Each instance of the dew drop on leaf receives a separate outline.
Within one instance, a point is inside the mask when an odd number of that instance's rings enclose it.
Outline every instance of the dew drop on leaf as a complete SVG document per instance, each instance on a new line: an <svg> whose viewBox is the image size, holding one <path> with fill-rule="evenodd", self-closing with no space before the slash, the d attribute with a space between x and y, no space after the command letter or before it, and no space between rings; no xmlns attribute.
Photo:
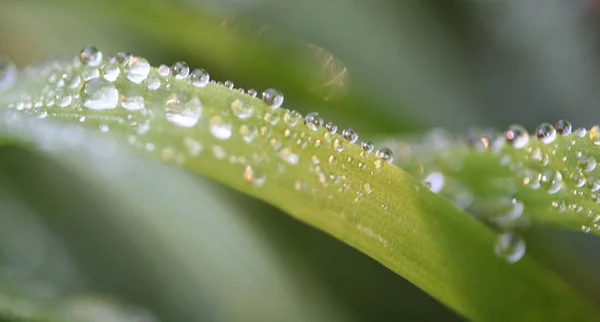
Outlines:
<svg viewBox="0 0 600 322"><path fill-rule="evenodd" d="M512 125L505 133L506 140L514 147L518 149L523 147L528 144L529 139L529 135L525 129L521 126L517 125Z"/></svg>
<svg viewBox="0 0 600 322"><path fill-rule="evenodd" d="M119 94L117 88L110 82L100 78L94 78L84 84L81 93L81 98L84 107L95 110L100 110L113 109L117 107L119 100Z"/></svg>
<svg viewBox="0 0 600 322"><path fill-rule="evenodd" d="M139 84L144 81L147 77L149 73L151 68L149 62L145 59L141 57L132 57L129 61L125 73L126 77L132 82L136 84Z"/></svg>
<svg viewBox="0 0 600 322"><path fill-rule="evenodd" d="M445 181L444 176L439 172L433 172L423 179L423 183L434 193L438 193L443 189Z"/></svg>
<svg viewBox="0 0 600 322"><path fill-rule="evenodd" d="M325 126L326 129L329 133L334 134L336 133L338 128L337 125L331 122L328 122Z"/></svg>
<svg viewBox="0 0 600 322"><path fill-rule="evenodd" d="M158 74L162 77L168 77L171 73L171 68L163 64L158 67Z"/></svg>
<svg viewBox="0 0 600 322"><path fill-rule="evenodd" d="M572 126L570 122L565 120L559 120L556 124L556 131L561 135L565 136L571 133L572 131Z"/></svg>
<svg viewBox="0 0 600 322"><path fill-rule="evenodd" d="M494 247L494 251L496 256L504 260L509 263L515 263L519 261L525 254L526 250L525 242L517 235L513 233L501 233L497 238Z"/></svg>
<svg viewBox="0 0 600 322"><path fill-rule="evenodd" d="M156 90L160 88L161 84L160 78L158 76L150 74L146 79L146 85L149 90Z"/></svg>
<svg viewBox="0 0 600 322"><path fill-rule="evenodd" d="M264 175L259 174L255 169L248 165L244 167L243 176L243 178L248 182L252 184L253 186L258 187L262 186L265 182L266 180L266 176Z"/></svg>
<svg viewBox="0 0 600 322"><path fill-rule="evenodd" d="M347 141L351 143L355 143L358 139L358 133L352 129L351 128L347 128L342 131L342 135Z"/></svg>
<svg viewBox="0 0 600 322"><path fill-rule="evenodd" d="M366 141L361 142L361 147L364 151L369 152L373 152L374 148L374 143L368 140L364 140Z"/></svg>
<svg viewBox="0 0 600 322"><path fill-rule="evenodd" d="M234 115L239 118L242 119L246 119L252 116L253 111L253 107L252 106L248 101L237 98L232 101L231 105L231 109Z"/></svg>
<svg viewBox="0 0 600 322"><path fill-rule="evenodd" d="M562 189L563 185L563 180L562 175L559 171L553 170L547 170L539 174L539 183L548 193L552 194L556 193Z"/></svg>
<svg viewBox="0 0 600 322"><path fill-rule="evenodd" d="M302 117L302 115L298 112L294 110L287 110L284 114L283 119L286 124L291 127L295 127L299 121Z"/></svg>
<svg viewBox="0 0 600 322"><path fill-rule="evenodd" d="M541 123L536 129L536 134L538 138L542 143L547 144L551 143L555 140L556 136L556 131L554 127L550 124L548 123Z"/></svg>
<svg viewBox="0 0 600 322"><path fill-rule="evenodd" d="M57 106L62 107L66 107L70 105L72 101L72 95L67 92L66 92L61 89L57 90L54 96L54 101Z"/></svg>
<svg viewBox="0 0 600 322"><path fill-rule="evenodd" d="M115 58L116 58L116 61L122 65L123 65L127 64L132 57L132 54L128 52L118 52Z"/></svg>
<svg viewBox="0 0 600 322"><path fill-rule="evenodd" d="M202 107L199 97L191 97L189 94L182 92L171 94L166 101L167 111L165 114L167 120L179 126L190 128L196 125L200 118L202 113Z"/></svg>
<svg viewBox="0 0 600 322"><path fill-rule="evenodd" d="M256 97L258 94L258 92L256 90L252 89L248 89L247 92L248 95L252 97Z"/></svg>
<svg viewBox="0 0 600 322"><path fill-rule="evenodd" d="M270 88L265 90L262 94L262 98L265 103L270 106L275 108L279 107L283 104L284 98L283 94L276 90L274 89Z"/></svg>
<svg viewBox="0 0 600 322"><path fill-rule="evenodd" d="M388 162L391 163L393 162L393 153L390 149L386 148L382 148L376 151L376 156L383 160Z"/></svg>
<svg viewBox="0 0 600 322"><path fill-rule="evenodd" d="M195 69L191 72L190 77L192 85L198 88L202 88L206 86L209 82L210 80L210 76L208 72L206 70L202 69Z"/></svg>
<svg viewBox="0 0 600 322"><path fill-rule="evenodd" d="M591 127L589 131L589 136L592 141L595 145L600 145L600 126L596 125L592 127Z"/></svg>
<svg viewBox="0 0 600 322"><path fill-rule="evenodd" d="M183 62L175 62L171 68L172 75L178 80L186 78L189 75L190 69L187 63Z"/></svg>
<svg viewBox="0 0 600 322"><path fill-rule="evenodd" d="M92 66L98 66L102 63L103 56L102 52L95 47L93 46L87 46L81 50L79 57L82 64Z"/></svg>
<svg viewBox="0 0 600 322"><path fill-rule="evenodd" d="M107 80L111 82L113 82L117 79L120 74L121 70L119 65L115 63L109 63L103 67L102 72L102 77Z"/></svg>
<svg viewBox="0 0 600 322"><path fill-rule="evenodd" d="M209 125L211 134L216 138L222 140L226 140L230 138L232 134L232 125L228 123L220 116L217 115L212 117L209 121Z"/></svg>
<svg viewBox="0 0 600 322"><path fill-rule="evenodd" d="M131 111L144 109L144 98L135 91L129 91L124 95L123 95L121 104L124 109L131 110Z"/></svg>
<svg viewBox="0 0 600 322"><path fill-rule="evenodd" d="M319 114L315 112L310 112L312 113L308 113L305 117L305 125L310 129L314 131L316 131L319 127L323 125L323 120Z"/></svg>

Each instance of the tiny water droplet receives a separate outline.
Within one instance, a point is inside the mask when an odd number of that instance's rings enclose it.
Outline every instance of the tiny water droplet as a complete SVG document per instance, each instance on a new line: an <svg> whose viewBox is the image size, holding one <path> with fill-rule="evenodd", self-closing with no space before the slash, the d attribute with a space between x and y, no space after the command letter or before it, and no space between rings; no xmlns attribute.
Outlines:
<svg viewBox="0 0 600 322"><path fill-rule="evenodd" d="M209 121L210 131L213 136L218 139L222 140L226 140L230 138L232 134L232 125L224 121L222 117L217 115L212 117Z"/></svg>
<svg viewBox="0 0 600 322"><path fill-rule="evenodd" d="M234 84L232 81L228 80L226 80L223 85L224 86L230 89L233 89L235 85Z"/></svg>
<svg viewBox="0 0 600 322"><path fill-rule="evenodd" d="M13 85L16 80L18 75L18 71L16 67L13 62L6 58L0 57L0 90L9 88Z"/></svg>
<svg viewBox="0 0 600 322"><path fill-rule="evenodd" d="M85 83L81 92L81 97L84 107L95 110L113 109L117 107L119 100L119 94L117 89L113 84L106 80L99 78L95 78Z"/></svg>
<svg viewBox="0 0 600 322"><path fill-rule="evenodd" d="M131 110L140 110L144 108L144 100L143 96L137 94L137 92L133 91L128 91L122 98L122 102L121 104L124 109Z"/></svg>
<svg viewBox="0 0 600 322"><path fill-rule="evenodd" d="M390 149L386 148L383 148L376 151L376 156L383 160L388 162L391 163L393 162L393 153Z"/></svg>
<svg viewBox="0 0 600 322"><path fill-rule="evenodd" d="M203 145L199 142L190 137L186 137L185 139L184 137L184 144L188 152L191 156L196 156L200 155L203 149Z"/></svg>
<svg viewBox="0 0 600 322"><path fill-rule="evenodd" d="M237 98L232 101L231 105L231 109L232 111L238 118L243 119L249 118L253 113L253 107L248 101Z"/></svg>
<svg viewBox="0 0 600 322"><path fill-rule="evenodd" d="M583 138L587 134L587 130L585 128L581 127L576 129L575 129L574 133L580 137Z"/></svg>
<svg viewBox="0 0 600 322"><path fill-rule="evenodd" d="M54 98L54 100L56 104L60 107L66 107L70 105L72 101L72 97L69 93L64 91L65 90L59 90L55 93Z"/></svg>
<svg viewBox="0 0 600 322"><path fill-rule="evenodd" d="M283 117L284 122L291 127L295 127L299 121L302 117L302 115L298 112L294 110L286 110L286 111Z"/></svg>
<svg viewBox="0 0 600 322"><path fill-rule="evenodd" d="M344 150L345 146L343 141L337 138L333 140L333 147L336 151L341 152Z"/></svg>
<svg viewBox="0 0 600 322"><path fill-rule="evenodd" d="M592 141L595 145L600 145L600 126L596 125L589 129L589 136Z"/></svg>
<svg viewBox="0 0 600 322"><path fill-rule="evenodd" d="M165 116L167 120L179 126L191 128L196 125L200 118L202 113L202 106L199 97L191 97L186 93L180 92L171 94L166 101L167 109Z"/></svg>
<svg viewBox="0 0 600 322"><path fill-rule="evenodd" d="M373 142L369 141L370 140L366 140L361 143L361 147L364 151L369 152L373 152L374 148L374 146Z"/></svg>
<svg viewBox="0 0 600 322"><path fill-rule="evenodd" d="M100 77L100 73L98 69L98 68L91 66L85 66L82 71L81 76L84 81L88 81L95 78L99 78Z"/></svg>
<svg viewBox="0 0 600 322"><path fill-rule="evenodd" d="M250 166L248 165L244 167L243 178L248 182L252 184L253 186L258 187L262 186L265 182L266 181L266 177L265 175L261 175L254 169Z"/></svg>
<svg viewBox="0 0 600 322"><path fill-rule="evenodd" d="M572 131L572 126L570 122L565 120L559 120L556 124L556 130L560 135L565 136L571 133Z"/></svg>
<svg viewBox="0 0 600 322"><path fill-rule="evenodd" d="M512 125L505 134L506 140L514 147L518 149L523 148L528 143L529 139L529 135L526 130L522 126L516 125Z"/></svg>
<svg viewBox="0 0 600 322"><path fill-rule="evenodd" d="M248 89L247 92L247 94L251 96L251 97L255 97L259 94L258 93L256 90L252 89Z"/></svg>
<svg viewBox="0 0 600 322"><path fill-rule="evenodd" d="M591 156L581 156L577 159L579 160L579 164L585 172L590 172L594 170L596 168L597 162L595 158Z"/></svg>
<svg viewBox="0 0 600 322"><path fill-rule="evenodd" d="M351 143L355 143L358 139L358 133L352 129L351 128L347 128L342 131L342 135L347 141Z"/></svg>
<svg viewBox="0 0 600 322"><path fill-rule="evenodd" d="M265 103L271 107L275 108L279 107L283 104L284 98L283 94L276 90L271 88L265 90L262 94L262 98Z"/></svg>
<svg viewBox="0 0 600 322"><path fill-rule="evenodd" d="M525 254L526 250L525 242L517 235L513 233L503 233L498 236L494 247L494 251L497 257L501 258L509 263L515 263L519 261Z"/></svg>
<svg viewBox="0 0 600 322"><path fill-rule="evenodd" d="M257 129L255 127L244 124L240 126L239 131L240 134L245 142L250 143L257 137L258 133Z"/></svg>
<svg viewBox="0 0 600 322"><path fill-rule="evenodd" d="M331 122L328 122L325 126L326 129L329 133L334 134L337 132L338 126Z"/></svg>
<svg viewBox="0 0 600 322"><path fill-rule="evenodd" d="M151 90L156 90L161 87L161 82L159 77L155 75L149 75L146 79L146 84L148 89Z"/></svg>
<svg viewBox="0 0 600 322"><path fill-rule="evenodd" d="M141 57L132 57L129 61L126 68L125 72L127 79L134 83L139 84L144 81L147 77L150 71L150 66L149 62L145 59Z"/></svg>
<svg viewBox="0 0 600 322"><path fill-rule="evenodd" d="M573 183L576 187L581 187L585 185L586 181L587 180L585 176L581 171L577 170L575 170L571 175L571 179Z"/></svg>
<svg viewBox="0 0 600 322"><path fill-rule="evenodd" d="M81 50L79 57L82 64L92 66L98 66L101 64L103 56L101 51L96 48L97 47L91 46L87 46Z"/></svg>
<svg viewBox="0 0 600 322"><path fill-rule="evenodd" d="M181 61L173 64L172 68L171 66L171 71L174 77L179 80L185 78L189 75L190 69L187 63Z"/></svg>
<svg viewBox="0 0 600 322"><path fill-rule="evenodd" d="M546 189L548 193L552 194L556 193L562 189L563 185L563 180L562 175L559 171L551 170L547 170L539 174L539 179L540 185Z"/></svg>
<svg viewBox="0 0 600 322"><path fill-rule="evenodd" d="M102 77L107 80L111 82L114 82L118 77L121 71L120 67L118 64L114 63L108 63L102 70Z"/></svg>
<svg viewBox="0 0 600 322"><path fill-rule="evenodd" d="M536 134L538 138L542 143L547 144L548 144L554 141L556 137L556 131L554 127L550 124L548 123L541 123L536 129Z"/></svg>
<svg viewBox="0 0 600 322"><path fill-rule="evenodd" d="M210 76L208 72L206 70L202 69L195 69L191 72L190 76L193 87L194 86L198 88L202 88L206 86L209 82L210 80Z"/></svg>
<svg viewBox="0 0 600 322"><path fill-rule="evenodd" d="M315 112L310 112L312 113L308 113L305 117L305 125L310 129L316 132L318 128L323 125L323 120L319 114Z"/></svg>

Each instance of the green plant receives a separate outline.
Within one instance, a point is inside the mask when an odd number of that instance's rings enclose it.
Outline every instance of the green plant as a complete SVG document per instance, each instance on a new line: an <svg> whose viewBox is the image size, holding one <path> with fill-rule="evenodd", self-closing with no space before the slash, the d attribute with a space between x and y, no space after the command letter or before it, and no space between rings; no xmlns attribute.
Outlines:
<svg viewBox="0 0 600 322"><path fill-rule="evenodd" d="M380 134L374 145L351 129L337 129L338 117L352 120L367 132L379 125L393 127L383 114L361 123L358 103L347 112L323 120L326 111L300 113L278 90L238 90L231 82L211 83L207 72L182 63L152 68L146 59L121 52L112 58L92 47L85 47L77 57L40 63L18 71L8 60L0 61L0 182L3 259L9 267L1 277L0 315L7 320L130 320L134 318L173 321L217 320L222 321L345 321L357 318L322 288L323 281L311 280L293 272L302 264L292 256L282 261L282 253L294 252L280 226L267 223L281 214L261 219L249 218L244 208L262 209L254 201L224 189L224 185L271 205L357 249L399 274L465 318L486 321L531 321L598 320L592 296L534 253L526 252L522 235L547 226L598 234L596 160L597 128L572 130L569 122L540 125L531 137L523 127L511 126L507 132L473 131L463 138L435 130L419 140ZM162 7L144 6L133 26ZM164 8L163 21L175 21L180 12ZM303 72L279 72L282 77L296 77ZM337 93L326 89L324 98L331 99ZM346 269L342 264L333 263L335 272ZM205 181L195 174L220 182ZM332 56L320 48L319 55Z"/></svg>

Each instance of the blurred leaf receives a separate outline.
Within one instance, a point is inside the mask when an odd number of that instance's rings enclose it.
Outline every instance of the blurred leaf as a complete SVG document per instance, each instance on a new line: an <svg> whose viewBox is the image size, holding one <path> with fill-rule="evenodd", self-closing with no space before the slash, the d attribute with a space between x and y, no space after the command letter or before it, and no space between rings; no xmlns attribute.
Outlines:
<svg viewBox="0 0 600 322"><path fill-rule="evenodd" d="M106 232L116 229L133 245L114 237L95 246L98 252L106 250L106 242L137 261L142 245L153 245L152 254L145 252L148 262L138 265L111 257L112 276L129 276L134 273L160 284L170 301L152 297L149 286L121 289L151 307L166 313L177 301L180 316L191 317L212 312L186 300L205 283L213 285L216 298L224 298L222 289L206 280L207 276L187 275L179 269L208 266L207 270L241 267L226 261L202 262L198 251L206 249L224 257L212 239L214 234L197 234L196 229L201 225L214 230L215 224L201 222L207 218L194 216L195 210L202 207L186 203L200 200L201 193L186 184L186 178L160 174L158 169L146 173L143 166L123 160L115 142L129 143L132 151L203 174L271 204L359 249L409 280L444 303L470 319L489 320L562 320L566 319L595 320L597 314L585 299L576 294L566 283L528 256L512 265L498 259L492 251L496 236L491 229L453 206L449 201L430 192L404 172L381 159L386 152L369 153L322 128L318 114L307 117L305 126L298 112L270 107L253 97L219 85L193 86L200 79L159 75L156 69L147 70L143 58L133 57L122 65L111 60L100 61L100 54L89 48L80 56L91 65L80 65L72 60L52 62L26 70L3 98L12 111L3 112L1 129L6 137L17 138L56 158L68 169L77 173L81 184L94 184L94 190L78 189L86 198L72 200L47 197L39 209L53 209L68 202L79 212L89 207L117 207L127 200L145 200L137 205L145 216L125 216L121 210L118 216L85 218L95 228ZM137 179L147 188L172 182L179 188L159 189L165 199L136 198L141 191ZM56 230L83 221L75 215L51 220ZM38 166L45 182L58 182L65 174ZM69 244L79 256L89 255L92 245ZM110 205L93 197L102 192L116 194ZM98 130L114 140L97 140L83 128ZM97 67L102 75L75 86L78 75L95 75ZM102 79L111 76L115 67L125 75L111 82ZM42 196L45 187L37 187L26 194ZM119 190L109 184L112 178L126 186ZM19 176L11 182L18 186L30 181ZM264 101L278 102L276 93L270 93ZM185 276L186 283L173 280L172 276ZM274 286L273 299L284 291ZM24 114L32 114L49 121L38 121ZM20 172L13 169L9 173L30 175L31 171ZM180 66L173 73L180 76L185 66ZM158 220L168 213L168 223ZM138 227L140 236L129 234ZM115 285L126 286L126 281L119 280ZM241 232L227 234L229 240ZM186 214L181 218L172 214L179 212ZM210 280L225 278L220 274ZM183 207L171 210L167 206ZM125 202L125 209L133 206Z"/></svg>

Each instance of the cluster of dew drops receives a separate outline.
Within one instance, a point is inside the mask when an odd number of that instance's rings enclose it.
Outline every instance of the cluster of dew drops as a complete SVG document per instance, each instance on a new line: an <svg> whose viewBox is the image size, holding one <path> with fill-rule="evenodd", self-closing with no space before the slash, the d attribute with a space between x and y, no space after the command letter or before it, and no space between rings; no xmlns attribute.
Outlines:
<svg viewBox="0 0 600 322"><path fill-rule="evenodd" d="M171 89L171 80L184 81L196 88L203 89L210 83L223 86L254 98L260 93L253 89L235 88L232 81L215 82L205 69L191 69L186 62L176 62L172 66L160 65L154 73L148 61L127 52L120 52L113 56L104 57L103 53L95 47L89 46L82 49L78 56L72 61L50 63L50 68L42 69L42 74L47 75L48 85L42 91L42 98L24 97L21 101L10 104L9 108L37 114L40 119L49 116L44 108L57 107L72 107L91 110L109 110L120 108L130 111L128 118L136 111L142 113L154 113L147 109L143 96L137 91L117 88L115 81L124 78L133 84L145 86L148 90ZM190 128L197 125L202 115L202 103L199 97L189 93L179 93L174 89L164 104L165 110L164 119L180 127ZM376 157L375 167L380 168L384 164L393 162L393 152L385 147L376 150L373 142L368 140L360 141L358 133L349 127L340 132L341 138L333 138L333 147L338 153L344 150L344 141L353 144L358 144L364 153L373 153ZM326 138L332 138L338 131L338 126L331 122L326 123L318 113L312 112L303 117L298 111L286 110L283 119L288 126L295 126L299 119L303 119L305 127L312 132L324 127ZM209 120L210 133L219 140L226 140L232 136L232 127L222 117L217 116ZM13 64L5 60L0 60L0 91L16 81L17 71ZM283 93L275 89L270 88L263 91L260 99L273 110L282 107L284 99ZM250 165L245 165L242 174L243 179L256 187L262 186L266 180L266 175L259 172ZM247 119L253 113L251 107L242 101L236 100L231 105L232 112L240 119ZM202 143L186 137L184 142L190 156L198 156L203 148ZM155 150L153 143L143 143L131 135L128 142L149 151ZM299 156L284 148L280 151L288 163L297 164ZM249 143L255 133L243 124L239 129L245 141ZM213 154L219 159L224 158L225 152L221 146L213 146ZM315 172L323 184L328 178L317 164ZM373 188L366 182L357 194L357 200L363 192L370 193ZM296 181L293 189L300 190L307 185L304 181ZM39 75L41 70L31 67L23 71ZM269 123L274 125L279 119L268 113ZM139 125L138 134L148 131L148 126ZM110 129L108 125L100 124L100 130L107 133ZM328 161L333 164L335 158L332 154ZM84 114L78 121L87 122ZM260 132L269 133L268 129L261 128ZM387 209L387 205L381 204L382 209ZM318 163L313 156L312 164ZM349 184L345 183L343 189L347 189ZM363 161L359 166L366 167ZM320 140L315 140L316 147Z"/></svg>

